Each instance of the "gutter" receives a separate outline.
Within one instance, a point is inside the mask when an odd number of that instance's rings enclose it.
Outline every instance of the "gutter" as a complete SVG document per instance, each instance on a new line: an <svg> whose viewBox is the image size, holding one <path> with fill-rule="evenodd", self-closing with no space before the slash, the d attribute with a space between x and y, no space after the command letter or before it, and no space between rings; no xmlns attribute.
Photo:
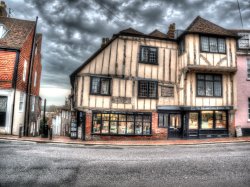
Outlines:
<svg viewBox="0 0 250 187"><path fill-rule="evenodd" d="M37 16L36 19L35 24L33 37L32 42L32 49L30 55L30 62L28 76L28 80L26 90L27 95L26 99L25 112L24 129L24 136L28 136L29 134L29 128L30 110L30 95L32 83L32 76L34 60L35 42L36 31L38 18Z"/></svg>

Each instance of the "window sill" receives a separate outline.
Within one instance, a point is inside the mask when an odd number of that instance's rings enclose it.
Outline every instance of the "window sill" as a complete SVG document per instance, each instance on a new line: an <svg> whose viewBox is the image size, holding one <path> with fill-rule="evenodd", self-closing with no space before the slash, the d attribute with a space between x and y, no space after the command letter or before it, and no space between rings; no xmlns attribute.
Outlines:
<svg viewBox="0 0 250 187"><path fill-rule="evenodd" d="M90 93L90 95L95 96L111 96L111 94L107 95L103 94L96 94Z"/></svg>
<svg viewBox="0 0 250 187"><path fill-rule="evenodd" d="M153 63L147 62L139 61L139 63L152 65L160 65L157 63Z"/></svg>
<svg viewBox="0 0 250 187"><path fill-rule="evenodd" d="M221 52L217 52L203 51L201 49L200 53L206 53L219 54L225 54L226 55L228 53L224 52L226 53Z"/></svg>
<svg viewBox="0 0 250 187"><path fill-rule="evenodd" d="M204 97L205 98L223 98L223 96L200 96L196 95L196 97L200 98Z"/></svg>

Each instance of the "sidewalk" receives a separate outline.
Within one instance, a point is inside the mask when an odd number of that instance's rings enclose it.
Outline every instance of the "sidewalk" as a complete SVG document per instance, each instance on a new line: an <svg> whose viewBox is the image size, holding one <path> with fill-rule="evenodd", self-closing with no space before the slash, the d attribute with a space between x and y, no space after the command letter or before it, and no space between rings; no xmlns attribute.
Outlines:
<svg viewBox="0 0 250 187"><path fill-rule="evenodd" d="M52 140L47 139L49 138L33 137L25 137L19 138L18 136L6 135L0 135L0 139L11 140L23 141L27 141L41 143L55 143L70 144L91 145L117 145L138 146L148 146L169 145L188 145L205 144L226 143L248 142L250 142L250 137L228 138L220 138L204 139L178 140L138 140L112 141L83 141L79 139L73 140L75 139L70 139L69 137L59 136L54 136Z"/></svg>

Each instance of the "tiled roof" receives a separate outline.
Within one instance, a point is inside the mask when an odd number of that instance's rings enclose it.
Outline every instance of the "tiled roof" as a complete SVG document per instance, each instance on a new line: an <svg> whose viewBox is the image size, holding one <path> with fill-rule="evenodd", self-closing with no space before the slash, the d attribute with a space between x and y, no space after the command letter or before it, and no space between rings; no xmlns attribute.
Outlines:
<svg viewBox="0 0 250 187"><path fill-rule="evenodd" d="M155 30L147 35L152 36L153 36L161 38L167 38L167 35L163 33L156 29L157 30Z"/></svg>
<svg viewBox="0 0 250 187"><path fill-rule="evenodd" d="M197 16L194 20L188 27L186 30L188 32L197 33L212 34L226 36L236 37L235 33L231 32L231 31L217 25L207 20L202 18L199 16Z"/></svg>
<svg viewBox="0 0 250 187"><path fill-rule="evenodd" d="M138 31L130 27L130 28L123 30L118 33L123 34L131 34L140 35L144 35L144 33Z"/></svg>
<svg viewBox="0 0 250 187"><path fill-rule="evenodd" d="M0 39L0 47L7 48L20 49L25 41L28 35L35 26L35 21L30 21L17 19L5 17L0 17L0 24L6 25L4 26L7 27L8 31L4 37Z"/></svg>

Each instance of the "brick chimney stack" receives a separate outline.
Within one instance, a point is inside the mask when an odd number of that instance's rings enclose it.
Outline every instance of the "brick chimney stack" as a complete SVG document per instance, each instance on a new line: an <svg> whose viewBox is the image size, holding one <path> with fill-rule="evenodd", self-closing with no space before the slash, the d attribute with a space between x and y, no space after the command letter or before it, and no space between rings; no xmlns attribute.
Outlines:
<svg viewBox="0 0 250 187"><path fill-rule="evenodd" d="M1 1L0 4L0 17L7 17L7 15L8 15L6 10L7 6L4 1Z"/></svg>
<svg viewBox="0 0 250 187"><path fill-rule="evenodd" d="M109 38L102 38L101 48L105 46L109 41Z"/></svg>
<svg viewBox="0 0 250 187"><path fill-rule="evenodd" d="M173 39L175 38L175 23L171 23L173 24L170 24L168 29L167 36L168 38Z"/></svg>

